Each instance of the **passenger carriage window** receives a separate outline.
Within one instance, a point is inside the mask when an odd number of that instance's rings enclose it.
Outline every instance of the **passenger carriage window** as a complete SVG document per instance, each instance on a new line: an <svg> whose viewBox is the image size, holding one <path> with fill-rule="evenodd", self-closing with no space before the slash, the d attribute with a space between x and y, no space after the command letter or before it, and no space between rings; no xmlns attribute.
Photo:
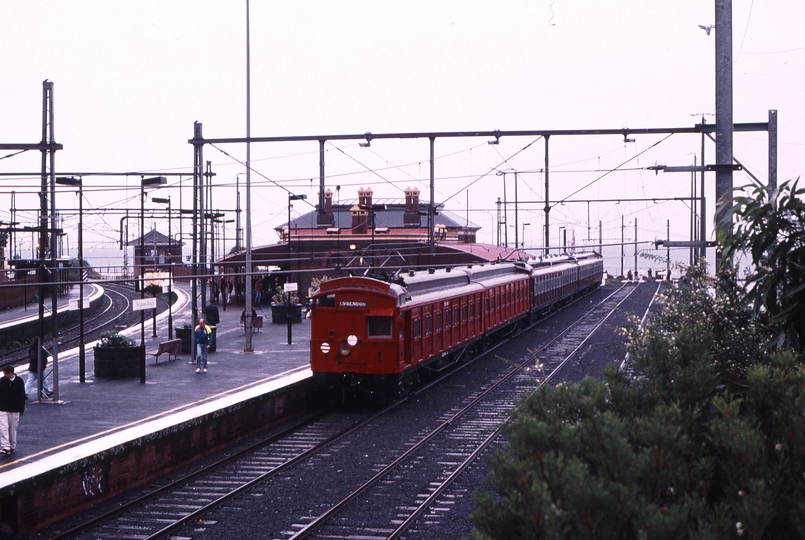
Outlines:
<svg viewBox="0 0 805 540"><path fill-rule="evenodd" d="M450 308L448 307L445 311L445 328L450 328L452 325L452 312Z"/></svg>
<svg viewBox="0 0 805 540"><path fill-rule="evenodd" d="M420 339L421 337L421 320L422 319L418 318L414 320L414 338L416 339Z"/></svg>
<svg viewBox="0 0 805 540"><path fill-rule="evenodd" d="M367 316L367 334L369 338L388 338L392 337L392 317L388 316Z"/></svg>
<svg viewBox="0 0 805 540"><path fill-rule="evenodd" d="M428 336L432 335L432 317L431 315L427 315L425 319L425 335Z"/></svg>
<svg viewBox="0 0 805 540"><path fill-rule="evenodd" d="M462 306L462 322L467 322L467 306L468 305L464 304Z"/></svg>
<svg viewBox="0 0 805 540"><path fill-rule="evenodd" d="M469 316L470 320L473 320L475 317L475 306L474 302L471 302L470 305L469 312Z"/></svg>
<svg viewBox="0 0 805 540"><path fill-rule="evenodd" d="M335 295L331 294L323 297L319 297L317 300L316 305L320 307L335 307Z"/></svg>
<svg viewBox="0 0 805 540"><path fill-rule="evenodd" d="M441 312L437 312L435 316L435 331L439 333L442 329L442 314Z"/></svg>
<svg viewBox="0 0 805 540"><path fill-rule="evenodd" d="M461 321L459 311L459 306L455 306L454 309L454 319L456 323L457 326L460 322Z"/></svg>

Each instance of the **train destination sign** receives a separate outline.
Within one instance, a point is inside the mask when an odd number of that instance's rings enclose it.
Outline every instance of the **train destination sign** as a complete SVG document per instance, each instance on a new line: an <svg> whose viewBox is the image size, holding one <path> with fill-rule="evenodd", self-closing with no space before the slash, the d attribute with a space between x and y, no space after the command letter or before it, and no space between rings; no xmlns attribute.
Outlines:
<svg viewBox="0 0 805 540"><path fill-rule="evenodd" d="M366 302L364 301L340 301L339 304L340 307L366 307Z"/></svg>

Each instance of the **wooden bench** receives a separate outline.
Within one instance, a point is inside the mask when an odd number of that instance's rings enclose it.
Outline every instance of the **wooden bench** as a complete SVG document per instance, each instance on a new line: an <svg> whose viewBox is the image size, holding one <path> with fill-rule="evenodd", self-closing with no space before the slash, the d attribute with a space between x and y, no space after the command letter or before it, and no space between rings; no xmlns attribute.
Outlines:
<svg viewBox="0 0 805 540"><path fill-rule="evenodd" d="M155 357L155 364L158 363L159 356L166 353L168 354L168 360L170 361L172 356L176 359L181 352L182 346L182 339L175 339L160 343L158 348L156 351L152 351L145 353Z"/></svg>

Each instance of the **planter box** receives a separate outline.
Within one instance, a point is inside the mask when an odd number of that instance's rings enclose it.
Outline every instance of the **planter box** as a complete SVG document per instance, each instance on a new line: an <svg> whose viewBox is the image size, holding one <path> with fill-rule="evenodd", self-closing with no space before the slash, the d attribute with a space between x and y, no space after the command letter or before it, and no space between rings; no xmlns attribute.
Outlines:
<svg viewBox="0 0 805 540"><path fill-rule="evenodd" d="M277 324L287 324L288 318L288 305L284 304L271 304L272 319L272 323ZM301 323L302 319L302 304L291 304L290 309L291 323Z"/></svg>
<svg viewBox="0 0 805 540"><path fill-rule="evenodd" d="M134 346L132 347L115 347L117 348L97 347L94 348L94 372L96 378L120 379L125 378L140 377L140 370L141 360L145 355L145 346Z"/></svg>

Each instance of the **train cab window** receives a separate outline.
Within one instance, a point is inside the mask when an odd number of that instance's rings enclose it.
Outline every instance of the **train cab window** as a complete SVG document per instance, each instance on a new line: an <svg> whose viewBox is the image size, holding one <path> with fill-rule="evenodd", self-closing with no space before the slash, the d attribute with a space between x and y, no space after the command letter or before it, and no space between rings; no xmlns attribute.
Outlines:
<svg viewBox="0 0 805 540"><path fill-rule="evenodd" d="M442 329L442 312L436 312L435 317L435 332L440 332Z"/></svg>
<svg viewBox="0 0 805 540"><path fill-rule="evenodd" d="M450 328L452 325L452 312L450 308L448 307L445 311L445 328Z"/></svg>
<svg viewBox="0 0 805 540"><path fill-rule="evenodd" d="M428 336L432 335L433 330L432 327L433 320L432 319L432 315L426 315L425 322L425 335Z"/></svg>
<svg viewBox="0 0 805 540"><path fill-rule="evenodd" d="M392 317L388 316L367 316L367 336L370 338L392 338Z"/></svg>
<svg viewBox="0 0 805 540"><path fill-rule="evenodd" d="M335 294L330 294L332 295L328 295L321 297L317 298L316 305L320 307L335 307Z"/></svg>

